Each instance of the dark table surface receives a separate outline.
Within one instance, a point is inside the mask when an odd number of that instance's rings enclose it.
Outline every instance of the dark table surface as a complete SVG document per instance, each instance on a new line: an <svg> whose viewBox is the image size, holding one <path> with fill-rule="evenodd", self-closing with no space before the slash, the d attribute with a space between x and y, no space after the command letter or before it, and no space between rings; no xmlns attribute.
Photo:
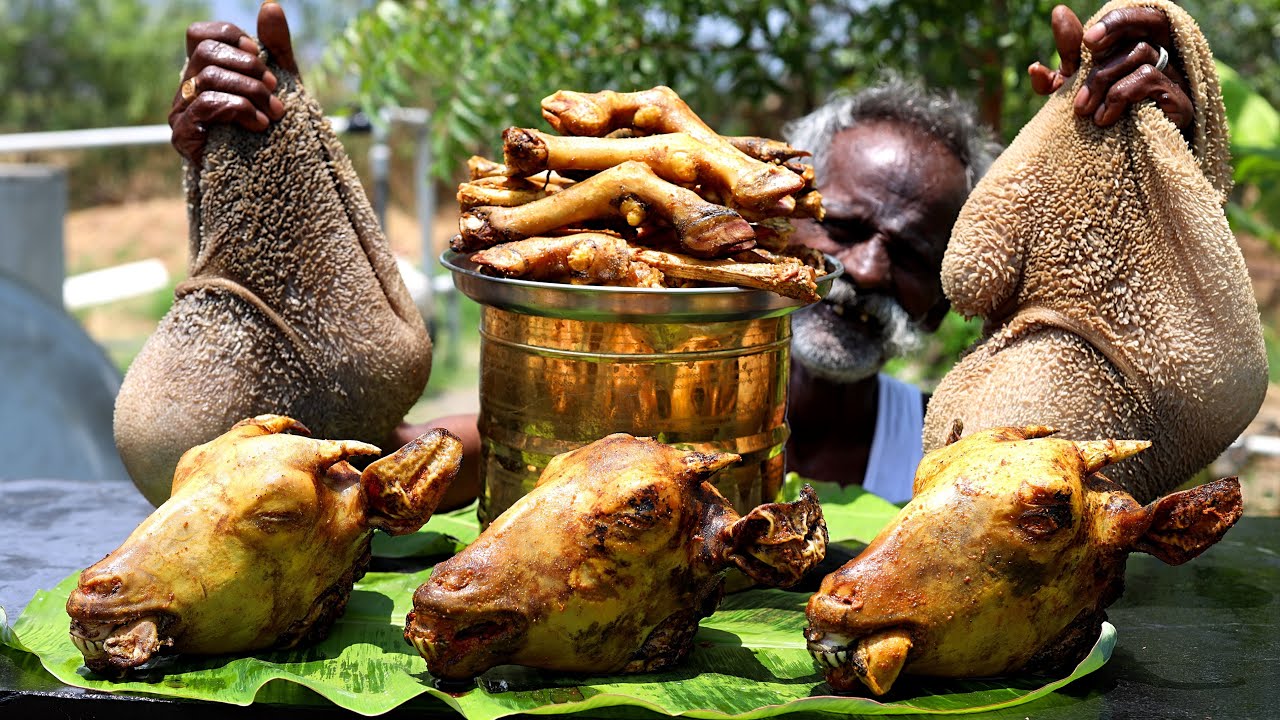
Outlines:
<svg viewBox="0 0 1280 720"><path fill-rule="evenodd" d="M1135 553L1129 560L1126 593L1108 612L1120 638L1110 662L1100 670L1041 699L1003 711L979 714L983 718L1139 718L1176 719L1280 718L1280 518L1246 517L1217 545L1186 565L1171 568L1148 556ZM152 509L130 484L23 479L0 481L0 603L13 623L38 589L48 588L111 551ZM35 657L0 646L0 717L171 718L302 717L313 718L356 717L300 689L297 706L236 706L103 694L64 685L42 669ZM427 700L402 706L386 717L458 717L444 705ZM660 717L643 711L621 710L608 717Z"/></svg>

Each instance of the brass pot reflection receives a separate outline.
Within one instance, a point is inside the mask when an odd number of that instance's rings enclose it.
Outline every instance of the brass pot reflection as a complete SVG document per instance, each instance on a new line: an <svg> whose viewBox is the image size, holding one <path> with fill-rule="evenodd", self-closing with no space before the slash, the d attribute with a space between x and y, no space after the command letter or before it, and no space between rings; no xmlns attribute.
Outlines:
<svg viewBox="0 0 1280 720"><path fill-rule="evenodd" d="M790 353L790 313L802 304L765 291L728 288L662 290L573 286L494 278L480 274L466 259L447 252L441 262L452 270L457 289L482 304L480 366L481 495L478 515L485 526L532 488L550 458L617 432L649 437L690 450L735 452L743 460L715 475L715 485L740 513L779 497L784 471L784 449L789 432L785 419ZM819 281L819 293L825 295L841 267L829 258L828 274Z"/></svg>
<svg viewBox="0 0 1280 720"><path fill-rule="evenodd" d="M484 483L479 513L485 525L530 490L550 458L618 431L649 437L687 449L731 451L742 455L742 461L718 473L715 485L739 511L777 498L784 470L783 451L788 433L785 418L790 332L788 316L739 321L677 324L585 321L532 316L485 306L481 323L480 432L483 440L481 477Z"/></svg>

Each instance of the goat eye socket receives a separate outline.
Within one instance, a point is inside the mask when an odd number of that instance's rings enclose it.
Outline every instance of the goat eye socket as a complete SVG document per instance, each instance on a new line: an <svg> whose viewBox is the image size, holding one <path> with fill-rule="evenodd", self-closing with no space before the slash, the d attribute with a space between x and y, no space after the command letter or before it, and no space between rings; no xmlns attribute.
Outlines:
<svg viewBox="0 0 1280 720"><path fill-rule="evenodd" d="M1025 531L1034 536L1043 537L1051 535L1059 530L1060 526L1056 519L1047 513L1033 511L1022 514L1018 525Z"/></svg>
<svg viewBox="0 0 1280 720"><path fill-rule="evenodd" d="M302 513L295 511L268 511L257 513L253 518L254 524L263 531L269 533L277 532L299 524L302 520Z"/></svg>

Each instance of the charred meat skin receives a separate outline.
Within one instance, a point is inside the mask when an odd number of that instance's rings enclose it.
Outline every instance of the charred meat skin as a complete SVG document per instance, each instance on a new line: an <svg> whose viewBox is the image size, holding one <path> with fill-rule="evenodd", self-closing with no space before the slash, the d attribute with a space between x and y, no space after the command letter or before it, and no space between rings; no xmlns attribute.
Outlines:
<svg viewBox="0 0 1280 720"><path fill-rule="evenodd" d="M406 620L405 638L422 654L432 675L447 680L470 680L497 664L517 664L572 673L650 672L678 663L689 653L698 620L713 612L719 601L726 569L736 566L760 583L790 586L825 555L826 527L811 488L797 502L764 504L741 518L706 479L739 458L734 454L685 452L646 438L617 433L551 460L535 489L497 518L472 546L437 567L414 595L414 608Z"/></svg>

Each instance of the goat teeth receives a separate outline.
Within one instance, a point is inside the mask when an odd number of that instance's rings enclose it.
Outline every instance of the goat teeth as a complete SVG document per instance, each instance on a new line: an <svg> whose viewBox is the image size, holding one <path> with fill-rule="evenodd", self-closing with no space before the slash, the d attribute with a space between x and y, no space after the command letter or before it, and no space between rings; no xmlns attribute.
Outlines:
<svg viewBox="0 0 1280 720"><path fill-rule="evenodd" d="M84 657L88 658L99 657L106 654L104 642L91 640L75 634L69 634L71 641Z"/></svg>
<svg viewBox="0 0 1280 720"><path fill-rule="evenodd" d="M843 665L848 659L849 655L848 651L840 651L835 653L835 657L839 664Z"/></svg>
<svg viewBox="0 0 1280 720"><path fill-rule="evenodd" d="M832 668L839 668L843 662L841 655L845 655L847 658L847 653L841 653L811 650L810 653L818 663L825 665Z"/></svg>

